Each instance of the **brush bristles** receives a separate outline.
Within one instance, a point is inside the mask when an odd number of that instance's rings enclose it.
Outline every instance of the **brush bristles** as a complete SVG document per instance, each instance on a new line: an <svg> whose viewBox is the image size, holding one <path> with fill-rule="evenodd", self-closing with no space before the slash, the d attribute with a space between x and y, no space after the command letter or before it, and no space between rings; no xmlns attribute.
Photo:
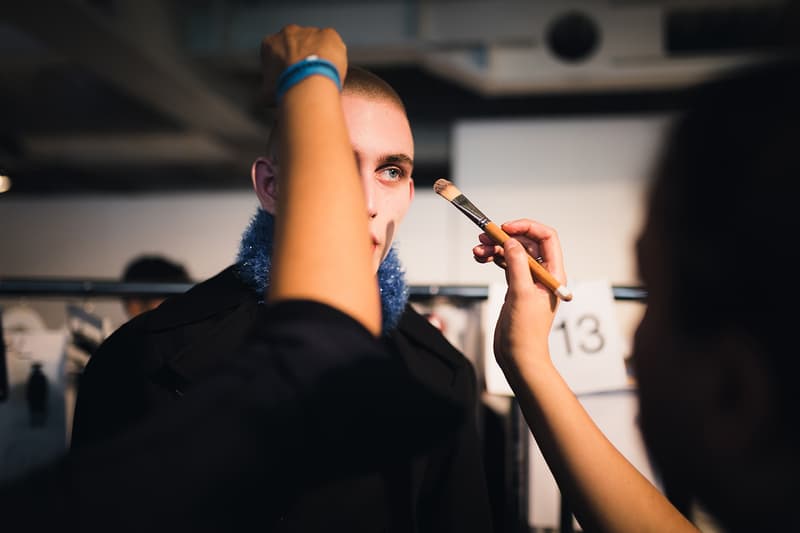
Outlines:
<svg viewBox="0 0 800 533"><path fill-rule="evenodd" d="M460 190L448 180L441 178L434 183L433 188L435 192L443 197L449 201L451 201L461 194Z"/></svg>
<svg viewBox="0 0 800 533"><path fill-rule="evenodd" d="M559 286L556 290L557 294L562 300L567 301L567 302L572 300L573 296L571 291L566 287L562 285L563 286Z"/></svg>

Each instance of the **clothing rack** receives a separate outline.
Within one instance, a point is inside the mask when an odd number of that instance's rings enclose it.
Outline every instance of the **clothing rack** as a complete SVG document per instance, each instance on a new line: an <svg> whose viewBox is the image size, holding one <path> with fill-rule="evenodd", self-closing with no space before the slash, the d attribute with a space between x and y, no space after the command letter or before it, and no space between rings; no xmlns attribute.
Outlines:
<svg viewBox="0 0 800 533"><path fill-rule="evenodd" d="M55 278L0 278L0 297L69 297L92 298L116 298L135 295L166 296L184 293L192 287L195 283L126 282L115 280ZM511 469L512 494L508 503L509 511L516 521L512 526L513 531L525 532L529 530L527 521L527 439L521 436L527 435L527 427L516 402L512 400L510 420L511 439L518 444L512 447L513 461L519 467ZM409 285L409 299L418 301L441 296L473 300L488 300L489 290L487 285L454 285ZM646 301L647 293L643 287L614 285L612 289L614 299L620 301ZM562 496L560 523L562 533L572 533L572 513L568 503ZM0 399L4 393L0 386Z"/></svg>
<svg viewBox="0 0 800 533"><path fill-rule="evenodd" d="M133 295L148 295L159 296L179 294L188 290L194 285L190 283L128 282L109 280L98 280L42 278L38 279L8 278L0 280L0 297L9 296L25 296L48 297L60 296L89 297L119 297ZM409 299L417 300L440 296L482 300L488 298L488 287L484 285L409 285ZM640 287L628 286L612 286L614 299L624 301L642 301L646 299L646 290Z"/></svg>

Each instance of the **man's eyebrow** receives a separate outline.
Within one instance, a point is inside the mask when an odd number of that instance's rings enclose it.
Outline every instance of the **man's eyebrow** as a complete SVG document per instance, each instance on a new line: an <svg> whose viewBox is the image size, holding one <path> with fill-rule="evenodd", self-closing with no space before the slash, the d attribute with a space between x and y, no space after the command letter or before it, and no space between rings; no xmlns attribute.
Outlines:
<svg viewBox="0 0 800 533"><path fill-rule="evenodd" d="M382 157L381 160L384 163L390 163L405 164L413 167L414 162L412 158L405 154L391 154Z"/></svg>

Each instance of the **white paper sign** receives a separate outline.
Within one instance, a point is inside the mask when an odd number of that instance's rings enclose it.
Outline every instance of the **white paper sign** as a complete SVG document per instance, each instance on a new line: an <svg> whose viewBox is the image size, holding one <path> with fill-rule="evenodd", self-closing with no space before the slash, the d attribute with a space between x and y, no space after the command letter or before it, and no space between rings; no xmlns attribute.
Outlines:
<svg viewBox="0 0 800 533"><path fill-rule="evenodd" d="M574 300L560 303L549 339L550 353L556 367L575 394L581 394L624 389L629 387L624 360L624 350L618 321L614 311L614 300L611 285L603 280L569 284ZM486 318L485 370L487 393L510 396L514 394L493 356L493 337L497 319L504 300L506 289L506 284L492 284L489 289Z"/></svg>

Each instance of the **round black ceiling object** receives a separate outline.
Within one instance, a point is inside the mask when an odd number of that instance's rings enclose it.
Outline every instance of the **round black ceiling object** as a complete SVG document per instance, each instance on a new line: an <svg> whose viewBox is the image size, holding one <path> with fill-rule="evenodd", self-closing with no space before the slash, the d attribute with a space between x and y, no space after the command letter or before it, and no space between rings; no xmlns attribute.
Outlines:
<svg viewBox="0 0 800 533"><path fill-rule="evenodd" d="M575 11L559 15L549 25L546 32L546 43L555 56L566 62L577 63L585 60L594 53L600 42L600 29L591 17L583 13Z"/></svg>

